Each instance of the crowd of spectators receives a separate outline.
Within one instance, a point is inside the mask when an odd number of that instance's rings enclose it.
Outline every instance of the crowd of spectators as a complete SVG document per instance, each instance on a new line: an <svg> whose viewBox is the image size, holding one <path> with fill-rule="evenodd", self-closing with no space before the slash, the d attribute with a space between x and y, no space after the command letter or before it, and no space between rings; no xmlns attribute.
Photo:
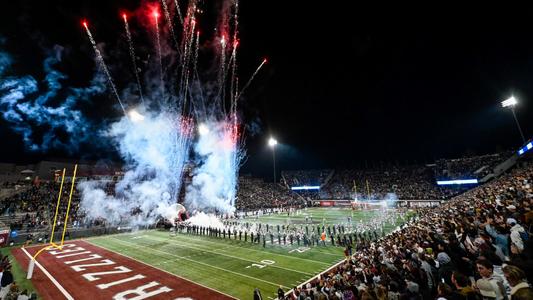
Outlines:
<svg viewBox="0 0 533 300"><path fill-rule="evenodd" d="M436 175L437 179L452 179L475 178L480 179L491 173L496 166L512 156L513 152L511 151L499 153L453 159L441 159L436 161Z"/></svg>
<svg viewBox="0 0 533 300"><path fill-rule="evenodd" d="M415 200L437 200L448 199L465 191L465 188L443 188L435 184L435 169L425 165L391 166L379 168L359 170L355 169L334 170L286 171L282 172L282 183L272 183L248 176L240 176L236 204L237 210L252 210L273 207L302 205L312 200L349 199L373 199L377 200L388 199ZM0 211L4 215L24 214L24 217L12 218L11 228L18 230L24 229L29 230L44 228L50 224L50 216L53 216L57 197L59 192L59 184L42 182L38 184L33 183L23 189L0 202ZM451 160L447 165L447 169L460 170L469 170L483 165L479 160L486 159L489 166L497 163L507 156L506 154L495 154L460 160ZM78 211L80 197L76 188L69 222L77 226L83 223L83 212ZM320 191L305 191L295 192L290 190L290 186L315 185L321 186ZM66 211L66 201L62 201L61 214ZM109 184L108 193L113 195L114 185ZM64 196L68 197L69 189L63 189ZM441 170L437 165L436 171L440 174Z"/></svg>
<svg viewBox="0 0 533 300"><path fill-rule="evenodd" d="M9 256L5 255L0 255L0 299L5 300L22 300L37 299L37 295L33 292L26 290L21 290L15 280L12 272L12 268Z"/></svg>
<svg viewBox="0 0 533 300"><path fill-rule="evenodd" d="M387 199L393 197L404 200L432 200L447 199L463 191L462 189L454 188L444 188L436 185L434 175L432 169L424 165L415 166L394 167L394 166L384 169L362 170L337 170L327 185L323 187L320 197L323 199L352 199L356 197L359 199Z"/></svg>
<svg viewBox="0 0 533 300"><path fill-rule="evenodd" d="M236 202L236 209L242 211L254 210L273 207L286 206L296 206L304 204L303 198L293 193L285 187L276 183L266 182L261 179L254 178L250 176L241 176L239 179L239 184Z"/></svg>
<svg viewBox="0 0 533 300"><path fill-rule="evenodd" d="M51 222L54 215L59 194L60 184L53 182L40 182L36 184L34 182L29 186L20 192L6 198L1 201L0 211L3 216L10 216L8 225L11 230L21 231L25 233L32 232L46 231ZM69 223L72 224L78 223L84 217L79 210L80 195L78 191L74 189L69 217ZM61 201L59 208L58 223L59 227L63 224L67 209L68 201ZM70 190L63 187L62 195L62 199L68 199Z"/></svg>
<svg viewBox="0 0 533 300"><path fill-rule="evenodd" d="M533 291L530 284L533 279L533 241L530 237L533 217L533 163L514 170L498 179L453 198L435 209L419 209L417 218L393 233L375 242L359 243L354 255L347 257L346 261L301 287L295 288L287 299L341 299L345 300L360 299L439 299L501 299L520 300L533 299Z"/></svg>
<svg viewBox="0 0 533 300"><path fill-rule="evenodd" d="M326 183L326 180L333 170L329 169L321 169L319 170L303 170L281 171L282 179L288 187L299 186L321 186Z"/></svg>

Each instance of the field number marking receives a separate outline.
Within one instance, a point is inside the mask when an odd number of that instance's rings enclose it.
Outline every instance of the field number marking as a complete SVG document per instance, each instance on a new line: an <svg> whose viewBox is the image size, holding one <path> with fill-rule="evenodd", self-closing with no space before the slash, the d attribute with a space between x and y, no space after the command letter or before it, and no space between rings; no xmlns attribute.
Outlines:
<svg viewBox="0 0 533 300"><path fill-rule="evenodd" d="M247 269L252 267L256 267L260 269L261 269L267 266L267 265L271 265L275 264L275 261L269 260L263 260L259 262L262 264L258 264L254 263L249 266L246 267Z"/></svg>
<svg viewBox="0 0 533 300"><path fill-rule="evenodd" d="M301 253L303 253L311 249L308 247L301 247L299 248L298 248L288 251L288 253L292 253L296 251L296 252Z"/></svg>

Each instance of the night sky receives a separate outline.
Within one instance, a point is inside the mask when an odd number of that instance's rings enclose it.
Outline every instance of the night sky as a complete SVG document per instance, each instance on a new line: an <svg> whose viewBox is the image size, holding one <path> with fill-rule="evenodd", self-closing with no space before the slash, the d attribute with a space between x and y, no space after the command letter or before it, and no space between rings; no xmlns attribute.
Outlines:
<svg viewBox="0 0 533 300"><path fill-rule="evenodd" d="M269 176L272 168L272 154L265 141L273 134L281 144L276 148L277 166L281 169L340 167L362 167L381 163L428 163L443 157L451 158L518 148L521 140L511 112L500 107L500 102L512 95L519 99L517 115L527 139L533 135L533 27L530 22L533 15L518 7L500 8L491 12L451 8L447 11L441 8L388 8L346 7L341 1L332 6L326 2L242 0L240 4L240 38L241 42L239 66L241 77L246 78L253 72L264 56L270 61L256 78L245 95L243 113L254 132L247 132L248 159L241 172ZM80 24L82 18L90 20L93 32L119 60L122 54L124 67L119 69L120 63L110 62L115 77L127 78L119 72L127 72L129 67L119 12L123 9L133 11L144 4L134 1L87 1L11 1L2 8L0 34L7 41L5 48L19 60L15 73L41 76L42 49L60 45L67 49L61 67L69 76L69 82L76 83L90 80L94 66L94 55ZM31 153L25 149L19 135L12 133L5 121L0 120L0 128L2 161L26 162L55 157L113 157L112 153L88 147L71 154L59 149L42 153ZM112 110L113 98L94 100L93 118L116 118L121 112Z"/></svg>

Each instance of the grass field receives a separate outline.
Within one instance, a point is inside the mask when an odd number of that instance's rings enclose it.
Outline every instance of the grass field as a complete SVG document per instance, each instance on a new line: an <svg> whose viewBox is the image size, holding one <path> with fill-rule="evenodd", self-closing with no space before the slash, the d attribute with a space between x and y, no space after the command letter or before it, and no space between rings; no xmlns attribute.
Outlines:
<svg viewBox="0 0 533 300"><path fill-rule="evenodd" d="M243 222L259 222L264 224L277 225L306 225L306 218L308 223L323 225L342 224L347 225L348 221L348 217L351 217L353 223L368 222L375 218L382 213L380 210L353 210L346 208L309 208L304 210L301 210L299 214L287 216L288 213L259 216L256 221L255 217L249 217L240 221ZM400 218L395 220L390 220L390 222L384 226L385 233L391 231L401 222Z"/></svg>
<svg viewBox="0 0 533 300"><path fill-rule="evenodd" d="M254 289L259 287L265 299L275 298L277 289L281 286L286 290L315 276L343 259L343 249L339 247L325 246L307 248L295 246L268 245L264 249L261 244L253 244L239 240L182 234L172 235L168 232L153 230L92 238L87 241L104 248L114 251L198 283L241 299L250 299ZM259 218L259 222L273 224L294 224L305 220L305 214L313 214L313 221L326 219L327 224L346 223L347 217L353 213L349 209L312 208L297 216L286 217L288 215L263 216ZM355 211L353 217L354 221L362 220L367 221L375 217L378 211ZM395 226L390 225L388 231Z"/></svg>

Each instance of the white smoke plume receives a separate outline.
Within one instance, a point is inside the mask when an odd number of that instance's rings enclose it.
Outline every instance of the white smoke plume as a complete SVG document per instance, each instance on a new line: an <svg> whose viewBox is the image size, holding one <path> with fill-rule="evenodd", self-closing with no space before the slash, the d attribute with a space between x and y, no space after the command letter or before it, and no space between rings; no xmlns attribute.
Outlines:
<svg viewBox="0 0 533 300"><path fill-rule="evenodd" d="M221 229L225 229L226 227L222 222L216 215L212 214L207 214L203 212L199 212L186 221L187 224L191 225Z"/></svg>
<svg viewBox="0 0 533 300"><path fill-rule="evenodd" d="M89 219L104 218L110 223L117 224L124 222L134 225L143 225L152 224L161 216L172 216L177 215L175 208L182 182L182 173L188 157L191 129L191 125L184 119L171 113L164 112L157 114L144 113L144 119L135 121L127 117L112 125L108 133L116 142L119 150L127 164L123 179L116 184L113 196L107 195L104 182L89 181L80 183L79 187L82 193L81 207Z"/></svg>
<svg viewBox="0 0 533 300"><path fill-rule="evenodd" d="M203 129L198 138L194 146L194 152L196 156L196 167L193 174L192 182L187 188L185 203L188 208L193 209L207 211L215 211L223 213L232 213L236 210L234 205L238 180L238 170L243 154L240 150L238 136L233 128L231 121L221 122L210 121L202 125Z"/></svg>

